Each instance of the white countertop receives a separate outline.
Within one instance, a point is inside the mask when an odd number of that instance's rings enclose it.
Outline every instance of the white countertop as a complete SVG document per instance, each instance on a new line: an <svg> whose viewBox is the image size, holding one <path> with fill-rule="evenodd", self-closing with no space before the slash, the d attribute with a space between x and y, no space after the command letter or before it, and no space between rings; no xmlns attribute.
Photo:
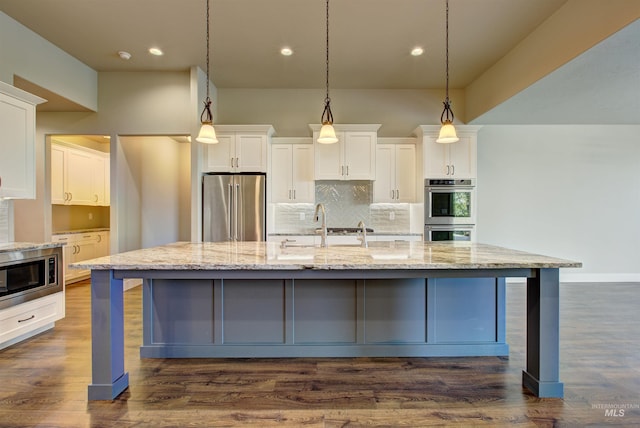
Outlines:
<svg viewBox="0 0 640 428"><path fill-rule="evenodd" d="M421 242L373 242L368 249L357 246L336 245L325 248L310 246L295 246L283 248L276 242L234 242L202 243L180 242L151 248L132 251L71 264L72 268L104 270L290 270L313 269L328 270L332 269L349 270L388 270L393 269L414 270L435 269L550 268L581 267L582 263L482 244L465 242Z"/></svg>

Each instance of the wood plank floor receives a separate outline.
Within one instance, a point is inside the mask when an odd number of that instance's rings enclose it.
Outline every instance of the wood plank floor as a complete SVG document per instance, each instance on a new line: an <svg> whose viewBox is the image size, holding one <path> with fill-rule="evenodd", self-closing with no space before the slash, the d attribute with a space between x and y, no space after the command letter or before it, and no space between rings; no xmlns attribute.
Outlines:
<svg viewBox="0 0 640 428"><path fill-rule="evenodd" d="M115 401L87 402L87 386L90 382L90 291L87 282L67 287L66 318L58 322L55 329L0 352L0 427L13 427L202 427L242 426L329 427L508 426L640 426L640 284L562 284L561 292L561 379L565 384L565 399L538 399L521 388L521 371L524 366L525 284L507 285L507 336L511 349L510 357L452 358L242 359L139 359L138 347L141 342L141 287L125 292L126 346L125 365L130 374L130 388Z"/></svg>

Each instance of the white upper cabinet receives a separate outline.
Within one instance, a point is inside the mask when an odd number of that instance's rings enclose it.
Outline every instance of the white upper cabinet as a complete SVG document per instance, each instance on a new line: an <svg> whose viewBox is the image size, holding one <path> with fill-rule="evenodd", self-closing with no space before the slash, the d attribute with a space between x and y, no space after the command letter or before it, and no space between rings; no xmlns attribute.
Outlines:
<svg viewBox="0 0 640 428"><path fill-rule="evenodd" d="M422 139L423 145L424 169L424 178L475 178L477 174L477 133L480 128L476 126L460 125L456 125L456 131L460 139L457 143L441 144L436 142L440 128L440 125L421 125L413 132L417 137Z"/></svg>
<svg viewBox="0 0 640 428"><path fill-rule="evenodd" d="M271 184L271 201L275 203L284 202L313 203L315 199L314 170L314 146L311 138L273 138L271 148L271 167L269 176Z"/></svg>
<svg viewBox="0 0 640 428"><path fill-rule="evenodd" d="M376 165L376 179L374 183L374 202L398 203L401 202L414 202L416 198L416 152L415 139L407 138L379 138L378 141L383 143L377 144Z"/></svg>
<svg viewBox="0 0 640 428"><path fill-rule="evenodd" d="M35 106L45 100L0 81L0 198L11 198L34 199L36 195L35 184Z"/></svg>
<svg viewBox="0 0 640 428"><path fill-rule="evenodd" d="M267 172L267 157L268 143L275 129L270 125L215 125L218 144L205 144L206 161L205 172Z"/></svg>
<svg viewBox="0 0 640 428"><path fill-rule="evenodd" d="M63 144L51 143L51 203L62 205L77 205L108 206L110 202L109 178L110 174L109 154L82 147Z"/></svg>
<svg viewBox="0 0 640 428"><path fill-rule="evenodd" d="M316 141L321 125L309 125L313 131L313 138L315 149L315 180L375 180L377 131L380 125L334 125L339 142L332 144L321 144Z"/></svg>

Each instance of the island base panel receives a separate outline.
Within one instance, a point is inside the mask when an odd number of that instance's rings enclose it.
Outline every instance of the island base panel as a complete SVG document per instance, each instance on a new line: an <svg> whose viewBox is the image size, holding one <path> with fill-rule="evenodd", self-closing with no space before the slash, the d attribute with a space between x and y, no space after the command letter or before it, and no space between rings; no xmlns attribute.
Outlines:
<svg viewBox="0 0 640 428"><path fill-rule="evenodd" d="M504 335L504 280L499 278L469 278L440 280L419 278L377 279L268 279L264 280L230 279L154 279L145 280L143 292L143 345L140 349L140 357L147 358L347 357L441 357L464 356L507 356L509 351Z"/></svg>
<svg viewBox="0 0 640 428"><path fill-rule="evenodd" d="M124 375L113 383L109 384L90 384L88 387L88 401L103 400L112 400L129 387L129 377L128 373L124 373Z"/></svg>

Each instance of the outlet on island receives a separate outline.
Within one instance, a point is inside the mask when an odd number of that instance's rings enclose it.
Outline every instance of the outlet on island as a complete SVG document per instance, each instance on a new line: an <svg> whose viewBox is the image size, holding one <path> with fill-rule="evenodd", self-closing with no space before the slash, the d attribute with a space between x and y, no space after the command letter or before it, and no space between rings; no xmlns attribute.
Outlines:
<svg viewBox="0 0 640 428"><path fill-rule="evenodd" d="M395 218L395 213L394 211L390 211L389 214L389 220L393 221Z"/></svg>
<svg viewBox="0 0 640 428"><path fill-rule="evenodd" d="M304 212L300 212L299 215L299 219L300 221L304 221L306 217Z"/></svg>
<svg viewBox="0 0 640 428"><path fill-rule="evenodd" d="M93 213L88 213L88 218L89 220L93 220Z"/></svg>

